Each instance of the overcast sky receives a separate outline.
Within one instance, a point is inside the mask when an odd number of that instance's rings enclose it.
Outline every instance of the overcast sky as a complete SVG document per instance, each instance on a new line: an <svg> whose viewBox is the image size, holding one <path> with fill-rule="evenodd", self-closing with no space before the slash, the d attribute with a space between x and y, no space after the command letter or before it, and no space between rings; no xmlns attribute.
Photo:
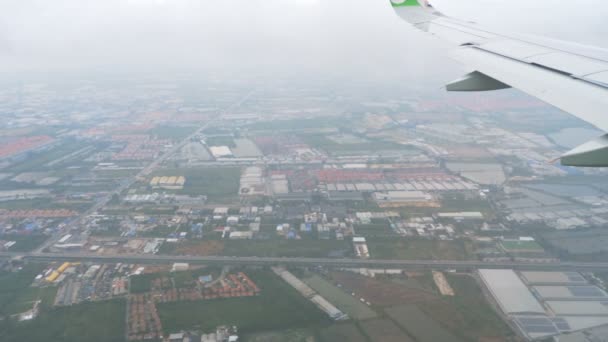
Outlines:
<svg viewBox="0 0 608 342"><path fill-rule="evenodd" d="M361 77L372 75L384 77L422 77L444 79L457 76L464 70L446 58L447 44L412 29L394 15L387 0L1 0L0 5L0 72L83 70L168 70L249 69L261 71L288 70L324 73L328 71ZM449 15L504 29L545 35L608 47L608 5L595 0L562 1L554 0L434 0L435 6Z"/></svg>

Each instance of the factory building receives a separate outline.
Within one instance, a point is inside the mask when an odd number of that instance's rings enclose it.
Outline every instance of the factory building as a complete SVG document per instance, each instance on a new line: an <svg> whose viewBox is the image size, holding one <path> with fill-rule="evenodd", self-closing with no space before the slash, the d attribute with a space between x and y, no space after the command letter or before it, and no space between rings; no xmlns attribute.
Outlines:
<svg viewBox="0 0 608 342"><path fill-rule="evenodd" d="M480 212L448 212L444 213L439 213L436 215L440 218L447 219L451 219L460 221L469 220L483 220L484 218L483 214Z"/></svg>
<svg viewBox="0 0 608 342"><path fill-rule="evenodd" d="M506 314L544 314L545 310L518 276L513 270L479 269L479 275L484 284L488 289L499 305L502 311Z"/></svg>
<svg viewBox="0 0 608 342"><path fill-rule="evenodd" d="M380 207L399 207L404 206L427 207L440 207L439 202L434 199L433 196L428 193L420 191L385 191L383 192L373 192L372 197Z"/></svg>
<svg viewBox="0 0 608 342"><path fill-rule="evenodd" d="M256 166L252 166L244 169L241 175L240 180L239 193L243 196L253 196L264 195L266 191L266 186L264 176L264 170L260 167Z"/></svg>
<svg viewBox="0 0 608 342"><path fill-rule="evenodd" d="M608 301L608 296L605 291L596 286L590 285L585 286L533 286L532 290L537 296L539 298L544 301Z"/></svg>
<svg viewBox="0 0 608 342"><path fill-rule="evenodd" d="M328 314L332 319L337 320L345 319L346 315L333 305L324 298L317 294L310 298L311 302L317 305L320 309Z"/></svg>
<svg viewBox="0 0 608 342"><path fill-rule="evenodd" d="M209 149L212 155L216 158L222 158L233 157L233 153L232 152L228 146L211 146Z"/></svg>
<svg viewBox="0 0 608 342"><path fill-rule="evenodd" d="M161 188L171 190L178 190L183 189L186 181L185 177L181 176L157 176L152 178L149 184L153 188Z"/></svg>
<svg viewBox="0 0 608 342"><path fill-rule="evenodd" d="M523 280L529 285L562 285L566 286L571 285L585 285L588 283L585 279L580 273L574 272L553 272L531 271L525 271L520 273Z"/></svg>
<svg viewBox="0 0 608 342"><path fill-rule="evenodd" d="M272 174L271 179L272 190L274 194L285 194L289 193L289 184L286 175L273 175Z"/></svg>
<svg viewBox="0 0 608 342"><path fill-rule="evenodd" d="M241 240L252 239L253 237L253 232L251 231L231 231L230 234L229 238L233 240Z"/></svg>
<svg viewBox="0 0 608 342"><path fill-rule="evenodd" d="M174 263L171 270L172 272L185 271L189 270L189 264L187 263Z"/></svg>
<svg viewBox="0 0 608 342"><path fill-rule="evenodd" d="M545 304L552 314L556 316L608 316L608 307L603 302L595 301L547 301Z"/></svg>
<svg viewBox="0 0 608 342"><path fill-rule="evenodd" d="M479 270L480 277L504 313L508 315L511 320L528 340L546 339L552 336L559 336L559 341L567 334L608 324L608 307L605 303L608 295L601 289L588 283L578 272L549 272L525 271L518 274L512 270Z"/></svg>
<svg viewBox="0 0 608 342"><path fill-rule="evenodd" d="M52 282L56 281L59 276L60 276L60 272L56 271L52 271L50 275L49 275L44 279L48 282Z"/></svg>
<svg viewBox="0 0 608 342"><path fill-rule="evenodd" d="M67 234L65 235L61 238L58 241L59 244L63 244L67 242L72 236L71 234Z"/></svg>
<svg viewBox="0 0 608 342"><path fill-rule="evenodd" d="M343 320L348 318L348 316L342 312L327 300L318 294L309 286L296 277L291 273L283 268L279 267L272 267L273 271L302 295L307 298L319 308L330 316L333 320Z"/></svg>
<svg viewBox="0 0 608 342"><path fill-rule="evenodd" d="M353 237L353 244L356 255L360 258L369 258L370 256L368 246L367 246L365 237Z"/></svg>

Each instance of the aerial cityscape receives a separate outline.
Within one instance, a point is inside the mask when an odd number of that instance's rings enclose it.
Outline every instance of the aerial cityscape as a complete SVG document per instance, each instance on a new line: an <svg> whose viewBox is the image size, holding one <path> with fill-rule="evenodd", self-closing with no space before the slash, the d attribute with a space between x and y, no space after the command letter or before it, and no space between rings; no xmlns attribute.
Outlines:
<svg viewBox="0 0 608 342"><path fill-rule="evenodd" d="M0 342L532 342L608 342L608 89L608 54L605 28L608 6L582 1L574 6L556 6L548 1L383 0L155 0L53 1L21 0L0 5Z"/></svg>
<svg viewBox="0 0 608 342"><path fill-rule="evenodd" d="M440 91L424 93L380 85L332 86L331 82L251 86L251 82L159 82L128 80L121 89L110 82L8 84L1 93L2 137L0 228L2 340L37 340L40 335L74 334L71 340L106 341L114 340L267 341L514 341L538 339L608 325L604 279L608 275L606 234L602 228L608 221L608 182L603 169L564 167L550 161L593 130L588 125L516 91L488 94L451 95ZM395 98L394 92L416 94Z"/></svg>

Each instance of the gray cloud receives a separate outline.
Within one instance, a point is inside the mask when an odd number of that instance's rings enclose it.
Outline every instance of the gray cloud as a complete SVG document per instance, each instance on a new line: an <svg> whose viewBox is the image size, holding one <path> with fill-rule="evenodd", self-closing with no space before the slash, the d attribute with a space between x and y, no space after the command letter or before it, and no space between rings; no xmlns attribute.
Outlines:
<svg viewBox="0 0 608 342"><path fill-rule="evenodd" d="M440 41L416 32L394 16L387 0L299 0L53 0L7 0L0 3L0 71L41 70L100 70L119 69L178 70L251 69L260 71L279 70L333 72L354 77L405 77L409 80L428 80L455 77L463 70L445 57L446 46ZM556 0L472 0L468 1L436 0L435 4L449 14L503 28L574 39L573 36L582 36L581 41L596 44L606 43L606 28L599 18L606 18L608 6L592 4L594 0L581 0L579 5L556 6Z"/></svg>

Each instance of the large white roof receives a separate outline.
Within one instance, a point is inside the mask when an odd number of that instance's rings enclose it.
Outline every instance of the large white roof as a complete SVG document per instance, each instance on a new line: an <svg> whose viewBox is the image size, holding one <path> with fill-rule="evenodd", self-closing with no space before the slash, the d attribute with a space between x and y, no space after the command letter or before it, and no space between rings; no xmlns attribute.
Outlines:
<svg viewBox="0 0 608 342"><path fill-rule="evenodd" d="M480 269L479 272L481 278L496 300L504 312L509 314L518 313L539 313L543 314L546 312L527 287L513 270Z"/></svg>
<svg viewBox="0 0 608 342"><path fill-rule="evenodd" d="M214 157L223 157L232 156L232 153L229 147L227 146L212 146L209 148Z"/></svg>

